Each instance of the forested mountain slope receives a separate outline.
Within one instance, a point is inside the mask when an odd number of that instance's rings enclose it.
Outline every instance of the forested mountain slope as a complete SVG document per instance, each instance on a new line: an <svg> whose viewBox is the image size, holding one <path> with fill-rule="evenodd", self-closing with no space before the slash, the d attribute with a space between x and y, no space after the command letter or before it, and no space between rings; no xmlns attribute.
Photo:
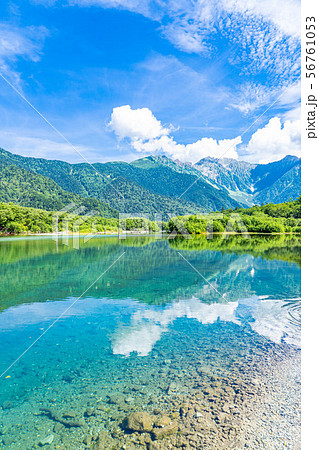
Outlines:
<svg viewBox="0 0 319 450"><path fill-rule="evenodd" d="M164 156L150 156L128 163L124 162L88 163L71 164L63 161L26 157L15 155L0 148L0 161L3 181L0 196L0 201L12 201L27 206L55 209L71 199L72 194L78 196L77 201L94 201L101 214L108 217L117 211L134 214L162 214L166 220L169 216L212 211L264 203L269 201L280 202L297 198L300 194L300 158L287 156L280 161L268 164L253 164L228 158L220 159L206 157L194 165L172 160ZM10 176L13 184L10 186Z"/></svg>

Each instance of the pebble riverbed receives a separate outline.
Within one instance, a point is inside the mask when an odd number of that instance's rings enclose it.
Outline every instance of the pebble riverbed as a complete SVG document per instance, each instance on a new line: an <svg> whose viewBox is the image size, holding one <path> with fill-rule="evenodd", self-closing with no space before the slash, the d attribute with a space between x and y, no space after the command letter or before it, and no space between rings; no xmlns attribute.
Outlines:
<svg viewBox="0 0 319 450"><path fill-rule="evenodd" d="M100 359L100 368L95 366L94 379L86 361L67 374L63 372L63 363L59 368L60 378L47 380L44 376L41 386L33 387L21 398L12 396L13 400L2 402L0 412L0 447L12 450L44 448L50 450L168 449L279 449L299 449L300 429L300 350L288 344L277 344L267 341L261 336L241 332L234 324L231 335L227 324L220 323L217 331L213 326L209 334L205 334L199 324L193 323L191 338L186 332L189 325L185 320L183 332L166 334L149 356L141 357L136 356ZM32 376L32 372L24 373L22 367L20 376ZM201 345L196 348L196 339L200 338ZM11 386L13 390L15 381L10 379ZM39 365L33 369L38 375ZM178 339L178 345L174 345L174 339Z"/></svg>

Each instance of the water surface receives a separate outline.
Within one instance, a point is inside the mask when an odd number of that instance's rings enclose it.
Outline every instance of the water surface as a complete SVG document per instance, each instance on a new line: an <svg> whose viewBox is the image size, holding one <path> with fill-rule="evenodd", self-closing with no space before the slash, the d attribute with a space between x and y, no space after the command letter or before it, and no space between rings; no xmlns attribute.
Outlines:
<svg viewBox="0 0 319 450"><path fill-rule="evenodd" d="M0 329L1 333L0 372L4 372L50 325L55 323L0 380L0 447L16 449L37 448L43 439L50 438L46 448L77 449L91 447L103 429L109 434L106 448L146 448L146 438L129 436L121 425L123 418L132 411L166 412L182 421L181 405L186 402L203 403L203 416L211 401L208 389L233 388L234 411L250 395L247 387L253 379L265 384L267 368L297 354L299 350L300 268L300 240L296 237L255 237L249 240L239 237L207 239L203 238L166 240L157 240L152 237L133 237L120 241L114 237L95 237L73 250L71 239L68 246L48 238L0 238ZM172 437L166 448L177 448L176 438ZM235 386L239 379L243 393L241 400ZM70 420L78 421L80 426L67 426ZM94 408L94 414L87 414L87 408Z"/></svg>

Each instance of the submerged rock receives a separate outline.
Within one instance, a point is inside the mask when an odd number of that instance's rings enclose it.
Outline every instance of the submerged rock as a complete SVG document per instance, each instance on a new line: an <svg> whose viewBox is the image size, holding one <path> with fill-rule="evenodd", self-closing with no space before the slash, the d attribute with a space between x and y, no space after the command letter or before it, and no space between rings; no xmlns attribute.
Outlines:
<svg viewBox="0 0 319 450"><path fill-rule="evenodd" d="M157 427L162 428L171 424L172 421L169 416L163 415L156 420L155 425Z"/></svg>
<svg viewBox="0 0 319 450"><path fill-rule="evenodd" d="M4 401L1 405L2 409L5 410L10 409L14 407L14 403L10 401Z"/></svg>
<svg viewBox="0 0 319 450"><path fill-rule="evenodd" d="M50 445L53 441L54 440L54 436L55 435L51 434L47 436L41 440L38 444L40 446Z"/></svg>
<svg viewBox="0 0 319 450"><path fill-rule="evenodd" d="M153 429L153 422L152 418L148 413L144 412L135 412L133 413L132 413L124 419L123 424L124 428L129 431L147 432L151 432Z"/></svg>
<svg viewBox="0 0 319 450"><path fill-rule="evenodd" d="M161 450L160 446L156 443L152 442L150 442L147 447L148 450Z"/></svg>
<svg viewBox="0 0 319 450"><path fill-rule="evenodd" d="M76 415L73 411L66 411L68 412L64 412L62 416L64 418L69 418L67 419L71 418L73 419L77 416Z"/></svg>
<svg viewBox="0 0 319 450"><path fill-rule="evenodd" d="M95 415L95 409L93 407L89 407L85 410L84 415L86 417L90 417Z"/></svg>
<svg viewBox="0 0 319 450"><path fill-rule="evenodd" d="M94 445L94 450L107 450L109 447L109 439L107 434L105 430L101 430L100 434L97 441Z"/></svg>
<svg viewBox="0 0 319 450"><path fill-rule="evenodd" d="M48 417L56 422L60 423L66 427L81 427L85 425L85 423L84 419L80 418L81 419L67 419L63 417L50 408L45 407L41 407L40 410L43 414L47 415Z"/></svg>
<svg viewBox="0 0 319 450"><path fill-rule="evenodd" d="M87 445L85 446L90 447L92 443L92 436L88 435L90 436L86 436L83 440L84 445Z"/></svg>
<svg viewBox="0 0 319 450"><path fill-rule="evenodd" d="M72 376L68 374L67 374L63 376L62 379L64 381L68 383L71 383L73 380L73 376Z"/></svg>
<svg viewBox="0 0 319 450"><path fill-rule="evenodd" d="M108 402L111 404L120 404L124 402L124 396L118 393L113 393L115 394L110 394L109 397Z"/></svg>
<svg viewBox="0 0 319 450"><path fill-rule="evenodd" d="M153 438L156 440L162 439L173 434L177 433L178 429L178 424L175 422L173 422L168 425L163 427L153 429L152 434Z"/></svg>

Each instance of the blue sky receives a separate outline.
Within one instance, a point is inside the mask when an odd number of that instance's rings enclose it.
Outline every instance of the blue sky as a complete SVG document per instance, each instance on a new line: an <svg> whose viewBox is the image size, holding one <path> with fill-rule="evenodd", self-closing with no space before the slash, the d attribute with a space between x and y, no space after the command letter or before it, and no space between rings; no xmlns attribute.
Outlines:
<svg viewBox="0 0 319 450"><path fill-rule="evenodd" d="M273 0L179 0L67 0L63 1L19 0L2 4L0 28L0 70L5 79L18 89L30 102L89 161L132 160L152 153L164 153L171 157L194 162L204 156L228 156L258 162L277 160L287 154L300 155L300 56L299 3L294 0L283 0L280 5ZM82 161L81 156L56 133L4 80L0 78L0 146L15 153L78 162Z"/></svg>

